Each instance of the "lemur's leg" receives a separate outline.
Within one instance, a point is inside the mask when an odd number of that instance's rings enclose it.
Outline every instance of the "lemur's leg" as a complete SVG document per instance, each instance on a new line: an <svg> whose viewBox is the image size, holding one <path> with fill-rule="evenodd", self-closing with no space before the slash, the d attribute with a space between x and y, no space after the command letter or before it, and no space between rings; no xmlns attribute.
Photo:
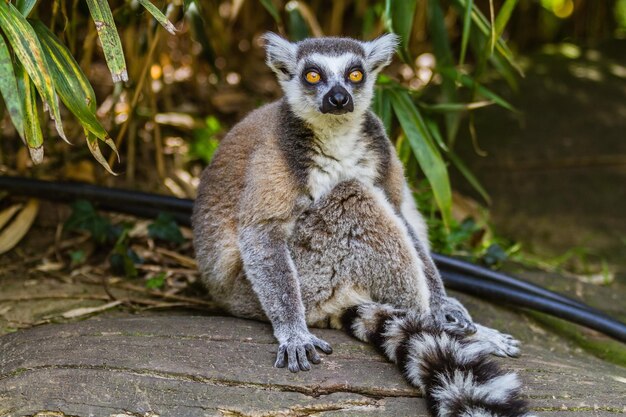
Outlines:
<svg viewBox="0 0 626 417"><path fill-rule="evenodd" d="M512 357L516 357L520 355L519 346L519 342L510 335L502 333L497 330L481 325L477 323L473 323L475 330L472 334L466 335L465 339L474 341L481 344L494 355L503 357L507 356ZM452 310L458 311L462 316L473 322L472 318L466 308L455 298L447 297L446 302Z"/></svg>
<svg viewBox="0 0 626 417"><path fill-rule="evenodd" d="M450 330L463 334L471 334L477 331L465 308L458 308L459 303L450 301L446 294L441 276L430 254L430 248L426 224L418 210L410 190L404 183L402 203L399 209L399 214L406 226L415 249L421 261L430 292L430 304L432 313L436 320Z"/></svg>
<svg viewBox="0 0 626 417"><path fill-rule="evenodd" d="M429 288L421 262L414 248L406 227L386 199L382 191L366 186L355 179L338 184L334 189L315 203L297 219L291 238L290 250L298 273L303 301L307 311L308 322L312 324L329 317L339 309L355 304L355 296L389 304L422 313L429 313L431 308Z"/></svg>

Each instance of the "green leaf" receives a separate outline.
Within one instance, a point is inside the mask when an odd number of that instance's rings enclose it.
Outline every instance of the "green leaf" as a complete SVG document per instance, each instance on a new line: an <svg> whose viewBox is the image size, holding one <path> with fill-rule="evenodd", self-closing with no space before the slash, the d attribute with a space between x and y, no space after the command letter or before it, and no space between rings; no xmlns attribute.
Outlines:
<svg viewBox="0 0 626 417"><path fill-rule="evenodd" d="M72 213L63 226L65 230L81 230L89 232L92 237L97 243L101 244L114 242L118 239L122 232L119 227L114 226L108 219L98 214L94 207L89 201L83 200L77 200L71 205L72 209Z"/></svg>
<svg viewBox="0 0 626 417"><path fill-rule="evenodd" d="M497 17L495 21L495 34L496 38L500 38L517 4L518 0L505 0L501 7Z"/></svg>
<svg viewBox="0 0 626 417"><path fill-rule="evenodd" d="M138 0L146 9L167 31L173 35L175 35L177 31L175 27L163 13L149 0Z"/></svg>
<svg viewBox="0 0 626 417"><path fill-rule="evenodd" d="M373 108L374 112L378 115L383 123L384 129L388 136L391 131L392 113L391 100L390 102L389 93L387 93L385 88L379 86L375 90L375 94L373 102Z"/></svg>
<svg viewBox="0 0 626 417"><path fill-rule="evenodd" d="M71 265L74 266L84 263L86 259L86 252L83 250L78 249L80 250L75 250L70 252L70 255Z"/></svg>
<svg viewBox="0 0 626 417"><path fill-rule="evenodd" d="M487 192L484 188L480 182L471 171L459 157L455 154L451 152L448 155L449 158L455 166L468 182L481 196L488 204L491 204L491 200Z"/></svg>
<svg viewBox="0 0 626 417"><path fill-rule="evenodd" d="M472 8L472 20L483 36L489 43L491 41L492 34L494 30L491 26L490 22L474 4ZM495 40L495 50L500 54L508 61L510 65L518 71L518 73L523 75L523 72L514 60L512 52L506 44L500 37ZM463 13L471 0L453 0L453 2ZM488 48L486 52L489 52Z"/></svg>
<svg viewBox="0 0 626 417"><path fill-rule="evenodd" d="M489 106L495 103L491 101L477 101L479 102L463 103L453 103L433 104L419 103L419 106L430 112L440 113L457 112L468 111L477 109Z"/></svg>
<svg viewBox="0 0 626 417"><path fill-rule="evenodd" d="M435 121L429 118L424 118L425 122L434 140L437 144L443 151L447 152L449 151L448 147L444 141L440 131Z"/></svg>
<svg viewBox="0 0 626 417"><path fill-rule="evenodd" d="M15 6L20 13L25 17L27 17L30 13L35 5L37 1L38 0L17 0Z"/></svg>
<svg viewBox="0 0 626 417"><path fill-rule="evenodd" d="M29 21L37 34L41 43L45 58L48 63L51 75L58 93L65 106L76 116L84 128L88 146L95 159L108 171L115 175L108 163L101 153L97 138L105 143L119 156L115 144L99 121L96 116L96 96L86 76L67 48L58 39L41 21Z"/></svg>
<svg viewBox="0 0 626 417"><path fill-rule="evenodd" d="M35 88L32 81L29 76L20 63L16 63L16 72L18 76L17 87L18 85L19 96L23 98L22 109L24 117L24 134L31 158L34 164L38 164L42 162L44 153L43 146L43 137L38 113Z"/></svg>
<svg viewBox="0 0 626 417"><path fill-rule="evenodd" d="M282 21L281 17L272 0L260 0L261 3L264 7L270 14L272 16L276 23L280 24Z"/></svg>
<svg viewBox="0 0 626 417"><path fill-rule="evenodd" d="M430 134L429 129L406 91L391 90L391 98L394 111L417 159L432 188L434 197L441 212L444 223L446 227L451 224L451 206L452 200L450 183L446 166Z"/></svg>
<svg viewBox="0 0 626 417"><path fill-rule="evenodd" d="M49 111L51 119L54 120L56 129L60 137L67 141L63 128L59 107L58 98L55 91L47 63L43 56L40 43L33 29L19 11L11 4L4 1L0 1L0 27L8 39L16 55L33 82Z"/></svg>
<svg viewBox="0 0 626 417"><path fill-rule="evenodd" d="M113 18L112 13L107 0L87 0L87 4L96 27L102 46L106 61L112 76L113 82L128 81L128 77L124 55L120 39Z"/></svg>
<svg viewBox="0 0 626 417"><path fill-rule="evenodd" d="M465 9L464 17L463 22L463 27L461 47L461 51L459 61L459 65L463 65L465 60L468 42L469 42L469 36L471 29L471 17L473 6L473 0L468 0L468 5Z"/></svg>
<svg viewBox="0 0 626 417"><path fill-rule="evenodd" d="M149 289L158 289L162 288L165 284L166 273L165 272L161 272L156 275L148 279L145 284L145 287Z"/></svg>
<svg viewBox="0 0 626 417"><path fill-rule="evenodd" d="M433 51L436 58L437 66L454 66L453 56L449 40L443 12L438 0L429 0L428 9L428 23L433 45ZM458 102L457 86L454 78L449 77L442 73L442 96L444 103ZM459 128L461 117L459 113L449 113L445 115L446 132L449 145L453 144Z"/></svg>
<svg viewBox="0 0 626 417"><path fill-rule="evenodd" d="M22 99L19 94L18 89L18 82L16 78L10 53L3 36L0 34L0 91L13 124L23 141L26 142L24 130L24 121Z"/></svg>
<svg viewBox="0 0 626 417"><path fill-rule="evenodd" d="M179 244L184 242L184 238L177 223L171 214L167 213L160 213L155 221L148 226L148 234L152 238L174 243Z"/></svg>
<svg viewBox="0 0 626 417"><path fill-rule="evenodd" d="M454 67L448 67L446 68L438 68L438 71L444 76L452 78L459 82L467 88L474 89L483 96L493 101L497 104L511 111L518 113L519 111L513 106L501 97L487 88L481 85L468 76L459 72Z"/></svg>
<svg viewBox="0 0 626 417"><path fill-rule="evenodd" d="M417 2L417 0L386 0L385 5L385 14L386 20L385 22L387 29L400 36L400 44L399 53L402 59L407 63L411 63L412 59L409 52L409 44Z"/></svg>
<svg viewBox="0 0 626 417"><path fill-rule="evenodd" d="M305 20L302 15L297 3L287 3L294 6L287 8L288 18L288 25L290 38L295 41L299 41L304 39L310 37L309 28Z"/></svg>

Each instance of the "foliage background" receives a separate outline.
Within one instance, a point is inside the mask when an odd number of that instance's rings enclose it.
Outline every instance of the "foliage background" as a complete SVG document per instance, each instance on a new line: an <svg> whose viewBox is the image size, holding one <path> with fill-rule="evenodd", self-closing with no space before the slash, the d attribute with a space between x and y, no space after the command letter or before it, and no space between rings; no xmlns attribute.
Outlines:
<svg viewBox="0 0 626 417"><path fill-rule="evenodd" d="M419 203L428 212L436 248L445 252L468 251L496 262L517 248L494 237L485 223L453 215L454 199L449 172L454 171L476 191L483 204L489 204L489 194L455 152L460 129L468 129L468 137L479 151L472 112L494 104L515 113L516 109L502 97L503 88L516 92L526 64L515 56L549 43L567 41L582 44L623 36L626 30L626 0L484 0L374 1L368 0L308 1L254 0L158 1L53 1L1 0L5 18L0 37L9 48L0 79L10 79L7 62L14 68L18 93L32 125L41 122L42 134L29 142L31 149L39 149L45 137L45 154L31 151L30 159L8 106L0 106L3 139L0 145L0 170L6 174L23 174L51 178L65 178L172 193L182 197L193 197L200 172L228 128L252 109L282 95L272 74L263 62L264 56L259 37L269 29L295 40L308 36L341 35L370 39L389 29L401 34L403 41L398 57L379 82L374 108L383 119L420 199ZM16 21L13 6L25 16L42 44L43 55L50 57L57 39L58 62L64 63L52 81L43 77L35 90L28 82L42 72L36 61L29 68L9 32ZM52 88L62 99L58 109L48 105L64 127L60 128L43 110L41 96L49 104L54 102ZM174 25L177 34L169 35L155 19L162 11ZM112 22L97 11L106 4L110 5ZM113 83L112 73L122 78L125 70L129 81ZM494 79L505 80L496 91L490 86ZM62 131L74 147L56 139ZM108 166L119 175L115 178L104 169ZM98 137L105 153L99 156ZM89 151L99 160L100 166L92 161ZM116 162L115 148L119 149L120 161Z"/></svg>

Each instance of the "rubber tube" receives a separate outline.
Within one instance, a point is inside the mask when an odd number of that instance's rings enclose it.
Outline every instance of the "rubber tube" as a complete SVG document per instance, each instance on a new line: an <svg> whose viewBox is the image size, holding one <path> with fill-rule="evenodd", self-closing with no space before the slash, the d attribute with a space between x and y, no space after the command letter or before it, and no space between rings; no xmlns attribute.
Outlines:
<svg viewBox="0 0 626 417"><path fill-rule="evenodd" d="M458 272L467 275L471 275L494 282L504 284L514 288L548 298L560 302L599 313L599 311L585 304L526 281L521 280L496 271L455 258L435 253L430 254L440 270L444 269Z"/></svg>
<svg viewBox="0 0 626 417"><path fill-rule="evenodd" d="M527 308L551 315L578 324L597 330L626 344L626 324L622 323L607 316L602 315L551 299L548 299L494 282L486 282L469 278L454 271L444 270L442 274L447 287L484 299L500 302L506 302L520 307Z"/></svg>
<svg viewBox="0 0 626 417"><path fill-rule="evenodd" d="M626 325L615 320L605 314L582 303L527 282L466 262L439 254L433 253L432 255L440 270L445 283L449 288L501 303L503 302L543 312L597 330L626 343ZM66 202L82 198L96 204L101 208L146 217L153 218L160 212L170 212L180 224L189 225L193 200L127 190L109 188L74 182L51 182L19 177L0 176L0 188L15 194Z"/></svg>

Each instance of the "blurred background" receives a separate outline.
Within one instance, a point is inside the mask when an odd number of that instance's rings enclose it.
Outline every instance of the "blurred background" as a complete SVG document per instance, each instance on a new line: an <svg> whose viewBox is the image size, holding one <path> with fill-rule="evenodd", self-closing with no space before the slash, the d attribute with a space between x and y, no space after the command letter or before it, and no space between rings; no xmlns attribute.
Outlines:
<svg viewBox="0 0 626 417"><path fill-rule="evenodd" d="M288 1L276 0L34 1L0 2L0 64L4 101L0 101L0 175L69 180L194 198L199 175L226 132L249 111L282 95L274 76L265 64L260 35L271 30L295 41L311 36L348 36L368 40L390 30L403 38L397 58L379 79L373 109L381 116L401 158L419 204L429 220L434 249L494 266L509 261L564 274L582 282L604 285L626 280L626 0L382 0ZM97 216L89 207L75 205L70 213L40 205L37 224L59 234L59 221L75 216L66 228L94 232L77 214L96 222ZM142 258L118 226L106 250L121 256L121 270ZM74 266L85 262L90 256L69 246L56 258ZM20 209L7 197L0 201L5 215L17 222ZM57 109L68 144L60 138L53 105L55 90L61 101ZM173 245L180 244L179 234L168 235L169 219L161 222ZM29 56L40 47L46 65Z"/></svg>

